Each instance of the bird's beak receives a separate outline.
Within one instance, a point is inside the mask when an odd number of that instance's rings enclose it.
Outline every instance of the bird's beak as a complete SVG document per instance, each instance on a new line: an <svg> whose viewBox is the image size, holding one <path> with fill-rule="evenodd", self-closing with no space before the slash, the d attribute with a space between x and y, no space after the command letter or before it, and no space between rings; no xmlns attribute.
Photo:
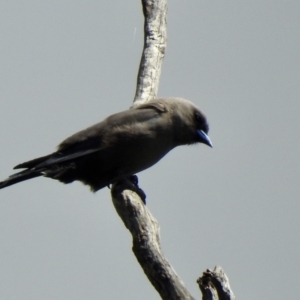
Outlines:
<svg viewBox="0 0 300 300"><path fill-rule="evenodd" d="M201 130L197 130L198 137L200 138L200 142L205 144L211 147L213 147L213 145L209 137L205 132Z"/></svg>

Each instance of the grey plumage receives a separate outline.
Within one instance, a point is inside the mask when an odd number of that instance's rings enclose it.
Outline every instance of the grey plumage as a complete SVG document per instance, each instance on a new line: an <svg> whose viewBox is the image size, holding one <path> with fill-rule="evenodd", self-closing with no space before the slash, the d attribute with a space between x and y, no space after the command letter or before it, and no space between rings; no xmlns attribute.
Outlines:
<svg viewBox="0 0 300 300"><path fill-rule="evenodd" d="M135 174L152 166L171 150L177 146L199 143L203 143L212 147L208 134L208 123L201 111L188 100L176 98L159 98L133 108L110 116L101 122L69 137L60 144L57 151L49 155L42 157L18 165L13 169L26 169L13 175L0 183L0 189L19 182L39 176L43 176L58 180L64 183L68 183L78 180L90 186L92 190L96 191L119 179Z"/></svg>

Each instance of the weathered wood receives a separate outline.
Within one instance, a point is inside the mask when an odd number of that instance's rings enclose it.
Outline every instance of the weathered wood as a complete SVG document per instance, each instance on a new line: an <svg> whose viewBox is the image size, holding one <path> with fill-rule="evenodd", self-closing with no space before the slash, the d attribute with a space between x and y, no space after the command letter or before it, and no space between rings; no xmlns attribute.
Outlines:
<svg viewBox="0 0 300 300"><path fill-rule="evenodd" d="M163 57L165 52L167 36L166 22L167 8L167 0L142 0L143 11L144 15L144 46L137 78L137 83L136 92L134 100L134 106L150 100L156 97L158 89Z"/></svg>
<svg viewBox="0 0 300 300"><path fill-rule="evenodd" d="M125 180L112 185L112 195L113 203L119 215L128 229L131 233L133 238L133 251L145 273L162 298L167 300L178 299L193 299L172 267L165 258L161 250L159 234L159 226L157 222L138 195L142 195L139 190L136 194L137 189L132 181ZM144 46L137 79L137 87L133 105L138 105L146 102L156 97L157 94L162 63L166 46L166 26L167 0L142 0L143 11L145 19L144 28Z"/></svg>
<svg viewBox="0 0 300 300"><path fill-rule="evenodd" d="M193 299L184 285L172 267L166 259L161 249L160 241L159 224L142 201L133 190L135 189L130 182L124 180L113 185L111 193L112 193L113 203L119 215L123 221L127 229L131 232L133 240L133 248L131 248L149 280L158 292L162 299L171 300L185 300Z"/></svg>
<svg viewBox="0 0 300 300"><path fill-rule="evenodd" d="M156 219L152 215L145 205L145 194L138 186L136 178L133 176L113 184L111 192L114 206L126 227L132 233L133 243L132 250L149 280L160 295L162 299L169 300L187 300L194 299L187 290L183 283L165 257L161 249L159 230L159 225ZM156 97L158 89L162 63L166 46L166 38L167 34L166 27L167 0L142 0L143 10L145 19L144 28L144 46L137 79L137 86L133 106L144 103ZM230 289L229 283L227 277L221 268L215 268L214 271L207 270L202 277L198 279L198 283L202 292L204 300L235 300L234 296Z"/></svg>
<svg viewBox="0 0 300 300"><path fill-rule="evenodd" d="M202 277L198 278L197 282L199 286L203 296L202 300L236 300L236 299L230 287L229 280L227 276L223 270L220 266L216 266L213 270L207 270L203 273Z"/></svg>

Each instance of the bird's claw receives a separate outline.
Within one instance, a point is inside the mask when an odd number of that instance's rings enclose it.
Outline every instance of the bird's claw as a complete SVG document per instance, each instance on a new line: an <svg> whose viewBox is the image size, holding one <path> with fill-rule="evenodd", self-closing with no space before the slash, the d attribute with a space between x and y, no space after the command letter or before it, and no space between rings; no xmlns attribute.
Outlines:
<svg viewBox="0 0 300 300"><path fill-rule="evenodd" d="M139 187L138 183L138 179L137 175L132 175L128 177L128 180L133 184L134 188L134 190L139 196L145 205L146 205L146 195L144 191Z"/></svg>
<svg viewBox="0 0 300 300"><path fill-rule="evenodd" d="M146 203L146 195L144 191L138 186L138 177L135 175L131 175L129 176L120 178L117 181L113 182L106 187L111 188L115 184L123 183L126 182L128 186L129 185L131 190L138 194L145 205Z"/></svg>

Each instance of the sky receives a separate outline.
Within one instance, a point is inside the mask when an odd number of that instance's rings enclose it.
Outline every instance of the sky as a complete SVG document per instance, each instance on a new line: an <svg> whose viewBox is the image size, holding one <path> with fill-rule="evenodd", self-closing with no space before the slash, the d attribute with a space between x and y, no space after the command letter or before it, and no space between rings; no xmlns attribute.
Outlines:
<svg viewBox="0 0 300 300"><path fill-rule="evenodd" d="M221 265L229 277L231 286L238 299L294 299L299 294L300 242L299 196L300 192L300 143L299 139L300 83L299 1L231 1L187 1L173 0L168 3L168 39L158 96L175 96L190 99L205 112L210 124L210 137L214 145L213 149L204 145L186 146L175 149L156 165L139 174L140 185L147 194L147 206L160 224L162 245L165 255L194 297L201 298L196 279L208 268ZM140 1L71 1L3 0L0 4L0 180L13 173L12 168L19 163L54 152L57 144L70 135L131 106L135 91L136 79L143 41L143 19ZM67 185L45 178L38 178L0 190L0 298L10 300L121 299L160 299L158 295L145 276L131 251L131 237L113 207L109 190L104 189L94 194L79 182Z"/></svg>

